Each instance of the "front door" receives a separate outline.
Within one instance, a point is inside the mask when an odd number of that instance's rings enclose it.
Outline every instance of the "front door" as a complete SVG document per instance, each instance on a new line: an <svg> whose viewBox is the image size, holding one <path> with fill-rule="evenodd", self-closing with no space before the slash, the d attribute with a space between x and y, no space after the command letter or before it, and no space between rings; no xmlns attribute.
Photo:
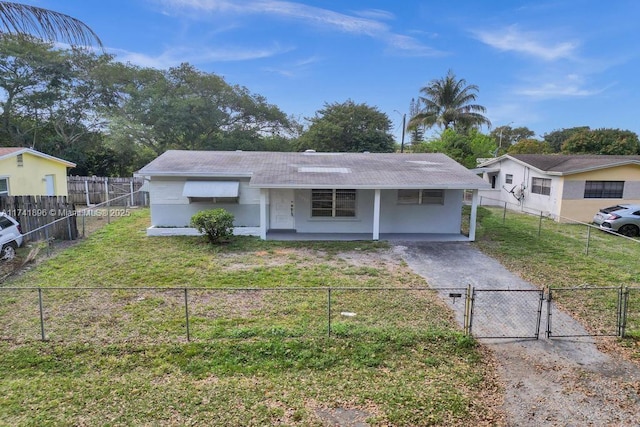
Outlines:
<svg viewBox="0 0 640 427"><path fill-rule="evenodd" d="M270 229L284 229L291 230L295 228L294 213L294 190L290 189L272 189L270 193Z"/></svg>
<svg viewBox="0 0 640 427"><path fill-rule="evenodd" d="M53 175L45 175L46 193L47 196L54 196L55 194L55 176Z"/></svg>

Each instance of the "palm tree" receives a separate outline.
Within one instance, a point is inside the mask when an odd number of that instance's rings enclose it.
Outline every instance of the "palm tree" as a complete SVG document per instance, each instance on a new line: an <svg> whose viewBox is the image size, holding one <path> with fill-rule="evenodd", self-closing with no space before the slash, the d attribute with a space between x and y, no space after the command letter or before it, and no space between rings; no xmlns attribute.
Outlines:
<svg viewBox="0 0 640 427"><path fill-rule="evenodd" d="M44 40L65 42L74 45L89 46L95 42L102 48L102 43L98 36L85 24L81 21L68 15L46 9L19 3L0 1L0 33L32 35Z"/></svg>
<svg viewBox="0 0 640 427"><path fill-rule="evenodd" d="M436 125L446 130L452 127L455 130L465 131L471 128L475 128L485 125L491 126L491 122L482 114L486 111L485 107L473 103L476 99L479 88L475 85L467 85L464 79L458 80L450 69L446 77L430 81L428 85L419 90L423 95L418 98L424 107L410 119L408 126L410 130L419 126L430 128Z"/></svg>

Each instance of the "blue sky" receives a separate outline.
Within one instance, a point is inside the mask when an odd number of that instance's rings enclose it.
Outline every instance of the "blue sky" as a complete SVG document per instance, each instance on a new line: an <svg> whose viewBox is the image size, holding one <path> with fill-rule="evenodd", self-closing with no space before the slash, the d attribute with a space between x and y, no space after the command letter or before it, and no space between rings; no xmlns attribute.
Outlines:
<svg viewBox="0 0 640 427"><path fill-rule="evenodd" d="M430 80L445 76L448 70L480 87L478 103L485 106L494 127L505 125L529 127L539 136L557 129L578 126L621 128L640 133L640 43L640 2L635 0L489 1L467 0L448 1L382 0L357 1L187 0L32 0L25 3L60 11L84 21L100 36L108 52L115 54L118 60L156 68L168 68L187 61L199 69L224 76L228 83L243 85L300 120L312 116L326 104L351 100L379 108L394 122L394 133L400 135L402 114L408 113L410 102Z"/></svg>

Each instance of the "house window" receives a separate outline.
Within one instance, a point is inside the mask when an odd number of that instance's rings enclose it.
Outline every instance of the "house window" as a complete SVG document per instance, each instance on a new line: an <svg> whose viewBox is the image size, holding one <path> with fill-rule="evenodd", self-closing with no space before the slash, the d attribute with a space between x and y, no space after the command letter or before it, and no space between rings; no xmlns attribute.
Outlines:
<svg viewBox="0 0 640 427"><path fill-rule="evenodd" d="M624 181L586 181L585 186L584 198L622 198L624 189Z"/></svg>
<svg viewBox="0 0 640 427"><path fill-rule="evenodd" d="M0 196L7 196L8 194L8 178L0 178Z"/></svg>
<svg viewBox="0 0 640 427"><path fill-rule="evenodd" d="M189 197L189 202L194 203L203 202L217 204L238 204L238 197Z"/></svg>
<svg viewBox="0 0 640 427"><path fill-rule="evenodd" d="M312 189L312 196L311 217L356 217L356 190L342 189Z"/></svg>
<svg viewBox="0 0 640 427"><path fill-rule="evenodd" d="M535 194L550 195L551 187L551 179L541 178L535 178L535 176L532 180L531 192Z"/></svg>
<svg viewBox="0 0 640 427"><path fill-rule="evenodd" d="M23 154L18 154L17 157L17 166L19 167L23 167Z"/></svg>
<svg viewBox="0 0 640 427"><path fill-rule="evenodd" d="M398 190L398 195L397 204L444 204L444 190L438 189L426 189L420 190L406 189Z"/></svg>
<svg viewBox="0 0 640 427"><path fill-rule="evenodd" d="M512 184L513 180L513 175L511 174L506 174L505 181L506 184Z"/></svg>

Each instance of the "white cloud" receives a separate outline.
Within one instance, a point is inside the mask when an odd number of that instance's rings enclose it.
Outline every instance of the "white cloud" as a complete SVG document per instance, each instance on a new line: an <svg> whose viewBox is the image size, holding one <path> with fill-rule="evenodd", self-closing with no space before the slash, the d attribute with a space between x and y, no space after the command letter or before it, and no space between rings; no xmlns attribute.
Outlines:
<svg viewBox="0 0 640 427"><path fill-rule="evenodd" d="M293 49L277 46L262 48L250 49L236 48L214 49L173 48L163 52L156 56L122 50L110 49L110 52L116 55L118 60L122 62L129 63L144 67L149 67L159 69L164 69L178 65L184 62L196 64L214 61L224 62L239 61L266 58L287 52Z"/></svg>
<svg viewBox="0 0 640 427"><path fill-rule="evenodd" d="M165 6L182 13L196 12L199 17L204 13L257 14L264 14L289 19L314 25L318 27L350 34L363 35L383 41L394 48L394 52L401 50L403 54L409 54L424 56L437 55L441 53L423 44L415 38L394 33L386 23L380 21L393 19L393 15L385 11L372 9L356 12L359 16L343 14L326 9L289 1L269 0L258 0L242 2L236 2L224 0L158 0Z"/></svg>
<svg viewBox="0 0 640 427"><path fill-rule="evenodd" d="M611 86L598 89L588 88L583 77L576 74L569 74L565 76L544 82L536 83L523 87L515 89L515 94L529 97L537 99L568 98L587 97L601 93Z"/></svg>
<svg viewBox="0 0 640 427"><path fill-rule="evenodd" d="M524 32L519 30L517 26L513 25L503 29L491 31L489 30L479 31L475 31L474 35L482 42L501 51L512 51L535 57L547 61L553 61L561 59L575 59L574 55L579 44L574 41L548 41L549 35L541 32Z"/></svg>

